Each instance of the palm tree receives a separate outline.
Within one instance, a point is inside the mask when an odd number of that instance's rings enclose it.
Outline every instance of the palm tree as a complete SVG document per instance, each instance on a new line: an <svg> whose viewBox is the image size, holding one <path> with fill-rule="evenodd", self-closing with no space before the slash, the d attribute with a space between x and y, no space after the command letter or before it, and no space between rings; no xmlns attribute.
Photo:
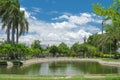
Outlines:
<svg viewBox="0 0 120 80"><path fill-rule="evenodd" d="M6 26L7 24L7 31L6 29L7 35L7 43L11 42L10 41L10 30L12 27L12 44L14 44L14 40L15 28L16 24L15 21L18 16L20 5L19 6L19 1L17 0L3 0L5 1L1 0L0 3L1 4L0 9L0 18L2 18L2 24L3 22L2 28L4 29Z"/></svg>
<svg viewBox="0 0 120 80"><path fill-rule="evenodd" d="M101 41L105 42L106 41L109 39L110 40L111 40L114 46L113 50L115 54L116 57L117 43L119 42L120 38L119 33L120 35L120 22L119 24L120 20L120 11L119 13L120 7L120 0L114 0L113 4L108 7L108 9L106 9L102 6L99 4L95 4L93 7L94 11L97 15L104 16L105 16L105 20L112 20L112 23L111 24L106 26L105 28L106 32L104 35L105 36L101 38Z"/></svg>
<svg viewBox="0 0 120 80"><path fill-rule="evenodd" d="M20 5L18 0L7 0L3 1L4 0L0 1L0 4L2 4L2 6L0 6L0 16L2 19L2 24L3 22L2 29L5 29L5 28L7 24L7 31L6 29L7 34L7 43L10 43L10 29L12 29L12 34L11 38L12 40L12 44L15 44L15 32L16 34L16 43L18 43L18 39L20 35L28 31L28 23L26 18L25 17L24 11L20 11Z"/></svg>
<svg viewBox="0 0 120 80"><path fill-rule="evenodd" d="M2 28L3 30L6 26L7 24L7 31L6 29L7 35L7 43L11 42L10 41L10 27L11 29L10 21L10 17L8 16L10 9L8 9L10 6L10 0L1 0L0 3L0 17L2 20L3 25L2 23Z"/></svg>
<svg viewBox="0 0 120 80"><path fill-rule="evenodd" d="M18 25L19 16L20 10L20 6L18 0L16 0L16 1L15 5L11 6L12 7L11 10L10 15L12 18L11 17L12 21L11 19L12 25L11 23L12 27L12 44L15 44L15 29Z"/></svg>
<svg viewBox="0 0 120 80"><path fill-rule="evenodd" d="M24 11L20 11L18 19L19 20L15 20L17 21L16 34L16 43L18 43L18 39L20 35L26 32L28 32L28 22L26 18L25 17L25 12Z"/></svg>

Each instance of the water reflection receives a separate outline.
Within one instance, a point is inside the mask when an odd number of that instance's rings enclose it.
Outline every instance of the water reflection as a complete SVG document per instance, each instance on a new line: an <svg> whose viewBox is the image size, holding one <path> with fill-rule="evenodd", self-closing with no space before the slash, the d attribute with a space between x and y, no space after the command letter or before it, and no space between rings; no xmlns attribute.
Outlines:
<svg viewBox="0 0 120 80"><path fill-rule="evenodd" d="M117 74L115 73L119 74L120 72L120 68L118 67L105 66L98 64L100 63L94 62L49 62L47 63L35 64L28 67L21 68L20 66L14 66L11 68L7 68L7 66L1 66L0 64L0 74L15 74L30 75L63 75L78 74L115 74L113 73Z"/></svg>

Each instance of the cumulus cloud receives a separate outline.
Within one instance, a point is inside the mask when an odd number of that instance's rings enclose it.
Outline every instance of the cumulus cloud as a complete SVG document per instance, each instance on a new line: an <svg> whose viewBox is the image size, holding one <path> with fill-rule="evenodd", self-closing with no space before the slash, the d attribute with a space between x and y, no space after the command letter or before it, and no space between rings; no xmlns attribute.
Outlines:
<svg viewBox="0 0 120 80"><path fill-rule="evenodd" d="M102 21L101 17L98 16L94 14L84 13L80 13L79 15L75 15L63 14L63 15L58 17L52 18L52 20L56 20L65 19L70 23L72 23L82 25L92 22L99 23L103 22Z"/></svg>
<svg viewBox="0 0 120 80"><path fill-rule="evenodd" d="M29 25L29 32L26 34L21 36L20 38L20 42L28 44L30 44L35 40L37 39L41 41L43 43L41 44L46 44L46 45L50 44L50 45L54 44L58 45L59 43L64 42L69 45L74 44L72 43L78 42L82 43L84 41L83 38L85 37L89 38L88 37L94 33L98 32L101 30L95 26L94 26L88 23L96 22L94 23L98 23L100 22L100 18L97 16L93 14L85 13L80 13L79 15L65 14L62 15L55 18L53 18L51 19L56 21L52 22L47 22L40 20L38 20L35 16L31 16L31 13L26 11L25 7L20 9L25 11L26 18L28 19ZM62 21L61 22L57 21L59 20L62 19Z"/></svg>

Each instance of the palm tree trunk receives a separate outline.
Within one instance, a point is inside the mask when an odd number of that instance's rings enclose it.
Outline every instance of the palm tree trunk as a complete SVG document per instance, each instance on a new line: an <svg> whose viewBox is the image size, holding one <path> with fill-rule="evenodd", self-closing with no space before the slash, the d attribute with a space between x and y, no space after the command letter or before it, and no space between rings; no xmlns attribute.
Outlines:
<svg viewBox="0 0 120 80"><path fill-rule="evenodd" d="M14 46L15 42L15 29L16 28L12 27L12 43Z"/></svg>
<svg viewBox="0 0 120 80"><path fill-rule="evenodd" d="M11 25L9 23L7 26L7 43L10 43L10 29Z"/></svg>
<svg viewBox="0 0 120 80"><path fill-rule="evenodd" d="M17 29L16 34L16 42L18 45L18 37L19 39L18 30L18 26L17 28L16 31Z"/></svg>

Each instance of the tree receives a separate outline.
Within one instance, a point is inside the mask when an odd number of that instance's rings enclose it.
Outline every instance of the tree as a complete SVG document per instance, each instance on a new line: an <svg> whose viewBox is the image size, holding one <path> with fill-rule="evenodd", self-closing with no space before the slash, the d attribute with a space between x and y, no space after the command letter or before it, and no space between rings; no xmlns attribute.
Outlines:
<svg viewBox="0 0 120 80"><path fill-rule="evenodd" d="M28 24L27 20L24 15L24 11L20 11L20 5L18 0L1 0L0 3L1 4L0 7L0 17L2 20L3 25L2 23L2 29L5 29L5 28L7 24L7 31L6 29L7 34L7 43L10 43L10 29L12 29L12 37L11 35L12 39L11 37L12 41L12 44L15 44L15 31L16 33L16 43L18 43L18 36L27 31L28 31ZM18 34L19 29L18 31L18 26L20 26L20 31Z"/></svg>
<svg viewBox="0 0 120 80"><path fill-rule="evenodd" d="M80 52L79 43L74 43L71 47L71 51L75 52L77 54Z"/></svg>
<svg viewBox="0 0 120 80"><path fill-rule="evenodd" d="M26 57L27 54L28 56L29 51L27 47L23 44L16 44L14 45L10 44L6 44L4 43L0 45L0 53L3 55L0 55L7 58L5 59L21 59L21 57Z"/></svg>
<svg viewBox="0 0 120 80"><path fill-rule="evenodd" d="M55 57L58 52L58 47L54 45L49 47L49 52L53 54L53 57Z"/></svg>
<svg viewBox="0 0 120 80"><path fill-rule="evenodd" d="M31 45L31 48L38 49L40 49L41 51L42 48L40 44L40 41L39 40L35 40Z"/></svg>
<svg viewBox="0 0 120 80"><path fill-rule="evenodd" d="M107 36L103 39L107 40L110 39L112 42L114 46L113 48L113 52L114 52L116 58L117 43L119 42L120 36L119 37L120 31L120 22L119 24L120 20L120 11L119 13L120 7L120 0L114 0L113 4L108 7L107 9L102 6L99 4L98 3L93 5L93 9L96 14L102 16L106 17L105 18L105 20L112 20L112 23L111 24L106 26L105 31L106 31L105 36Z"/></svg>
<svg viewBox="0 0 120 80"><path fill-rule="evenodd" d="M91 57L95 56L96 52L96 48L94 46L84 43L82 44L80 44L79 47L80 52L83 52L83 57Z"/></svg>
<svg viewBox="0 0 120 80"><path fill-rule="evenodd" d="M7 35L7 43L11 42L10 41L10 33L11 23L10 18L11 18L9 14L9 13L11 9L12 4L13 5L11 1L13 0L0 0L0 17L2 20L3 25L2 23L2 29L4 29L7 24L7 31L6 29Z"/></svg>
<svg viewBox="0 0 120 80"><path fill-rule="evenodd" d="M69 47L63 42L60 44L59 43L58 49L59 53L66 55L64 54L68 55L70 51Z"/></svg>
<svg viewBox="0 0 120 80"><path fill-rule="evenodd" d="M18 19L16 21L17 25L16 26L16 43L18 43L20 41L18 40L20 35L26 32L28 32L28 22L26 18L25 17L25 12L24 11L20 11ZM20 30L19 31L19 29L20 29Z"/></svg>

